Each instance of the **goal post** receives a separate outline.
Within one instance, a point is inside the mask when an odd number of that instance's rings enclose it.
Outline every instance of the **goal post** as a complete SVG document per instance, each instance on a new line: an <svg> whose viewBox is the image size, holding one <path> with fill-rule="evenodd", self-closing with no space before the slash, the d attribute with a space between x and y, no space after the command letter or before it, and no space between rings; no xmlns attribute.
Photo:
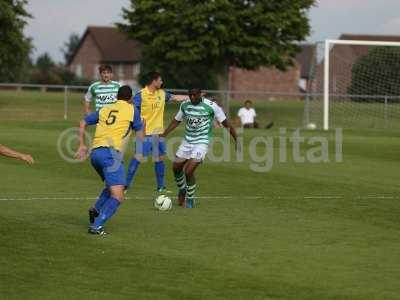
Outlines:
<svg viewBox="0 0 400 300"><path fill-rule="evenodd" d="M328 40L316 46L315 65L310 75L309 92L312 95L308 114L310 120L325 131L333 127L352 128L400 128L400 37L399 42L393 41L345 40Z"/></svg>

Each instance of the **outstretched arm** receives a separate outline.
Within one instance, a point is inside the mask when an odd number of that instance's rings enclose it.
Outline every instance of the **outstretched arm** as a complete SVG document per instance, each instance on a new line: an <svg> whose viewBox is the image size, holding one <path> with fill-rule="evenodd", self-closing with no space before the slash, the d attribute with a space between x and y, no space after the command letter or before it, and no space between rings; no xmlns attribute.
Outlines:
<svg viewBox="0 0 400 300"><path fill-rule="evenodd" d="M226 128L229 129L229 132L232 137L236 143L237 141L237 134L235 129L227 119L226 119L220 123Z"/></svg>
<svg viewBox="0 0 400 300"><path fill-rule="evenodd" d="M28 154L18 152L5 146L0 144L0 155L1 155L14 158L25 161L26 162L29 164L33 164L34 163L34 159Z"/></svg>
<svg viewBox="0 0 400 300"><path fill-rule="evenodd" d="M186 95L177 95L171 94L171 100L176 102L180 102L184 101L189 100L189 97Z"/></svg>
<svg viewBox="0 0 400 300"><path fill-rule="evenodd" d="M79 131L79 146L78 150L75 155L75 158L82 160L86 158L87 156L87 151L88 149L85 143L85 139L84 137L87 124L85 120L81 120L80 122Z"/></svg>
<svg viewBox="0 0 400 300"><path fill-rule="evenodd" d="M168 126L166 130L159 136L164 137L165 137L177 127L180 123L180 121L178 121L174 118Z"/></svg>
<svg viewBox="0 0 400 300"><path fill-rule="evenodd" d="M79 132L79 148L75 155L75 158L82 160L86 158L87 156L87 152L88 148L85 144L85 130L87 125L92 125L97 124L99 117L99 112L93 112L89 114L84 118L84 119L80 121Z"/></svg>
<svg viewBox="0 0 400 300"><path fill-rule="evenodd" d="M83 103L84 107L84 114L88 114L91 113L90 102L88 102L85 100L83 101L84 105Z"/></svg>
<svg viewBox="0 0 400 300"><path fill-rule="evenodd" d="M237 138L237 134L235 129L227 119L226 119L220 123L226 128L229 129L229 132L233 139L234 139L235 143L235 148L238 152L239 151L241 150L239 142Z"/></svg>

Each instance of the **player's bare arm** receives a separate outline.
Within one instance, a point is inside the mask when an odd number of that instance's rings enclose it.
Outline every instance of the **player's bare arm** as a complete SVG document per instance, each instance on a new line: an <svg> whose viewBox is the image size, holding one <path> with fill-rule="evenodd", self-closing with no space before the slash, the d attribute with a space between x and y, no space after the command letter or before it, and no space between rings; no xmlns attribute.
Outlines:
<svg viewBox="0 0 400 300"><path fill-rule="evenodd" d="M31 165L34 164L34 160L31 155L23 153L21 153L5 146L0 144L0 155L18 159L26 162Z"/></svg>
<svg viewBox="0 0 400 300"><path fill-rule="evenodd" d="M75 159L76 158L81 160L86 158L88 149L85 143L84 135L87 124L86 124L85 120L81 120L79 130L79 146L78 150L75 155Z"/></svg>
<svg viewBox="0 0 400 300"><path fill-rule="evenodd" d="M229 129L229 132L235 142L235 149L238 151L240 151L240 146L239 142L237 138L237 134L235 129L230 122L226 119L221 123L225 128Z"/></svg>
<svg viewBox="0 0 400 300"><path fill-rule="evenodd" d="M83 100L84 109L84 113L87 114L91 113L90 104L90 102L86 101L86 99Z"/></svg>
<svg viewBox="0 0 400 300"><path fill-rule="evenodd" d="M184 101L189 100L189 97L186 95L178 95L172 94L171 99L173 100L171 101L180 102Z"/></svg>
<svg viewBox="0 0 400 300"><path fill-rule="evenodd" d="M182 122L175 120L177 119L173 119L166 129L160 136L161 137L165 137L177 127Z"/></svg>

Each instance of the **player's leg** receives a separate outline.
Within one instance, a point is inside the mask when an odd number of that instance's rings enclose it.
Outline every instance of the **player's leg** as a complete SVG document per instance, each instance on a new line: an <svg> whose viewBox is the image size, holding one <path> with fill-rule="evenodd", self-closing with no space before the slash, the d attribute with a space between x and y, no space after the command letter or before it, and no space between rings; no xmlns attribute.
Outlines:
<svg viewBox="0 0 400 300"><path fill-rule="evenodd" d="M108 198L111 196L107 187L105 187L100 194L93 207L91 207L88 211L90 224L92 224L97 216L99 215L99 212ZM101 149L96 149L92 151L91 156L91 163L94 168L101 178L103 182L104 181L104 177L102 165L101 163L102 159Z"/></svg>
<svg viewBox="0 0 400 300"><path fill-rule="evenodd" d="M135 155L133 159L131 160L128 168L127 179L126 178L127 183L125 189L129 189L132 186L134 177L139 166L141 157L145 157L149 155L150 152L151 154L151 146L152 148L151 140L147 135L143 140L137 139L135 143Z"/></svg>
<svg viewBox="0 0 400 300"><path fill-rule="evenodd" d="M186 180L185 175L183 170L186 163L188 159L190 159L193 146L185 141L182 141L176 153L174 162L173 163L173 169L175 181L177 185L178 189L178 205L183 206L185 201L186 195Z"/></svg>
<svg viewBox="0 0 400 300"><path fill-rule="evenodd" d="M188 160L184 159L176 159L173 163L173 171L176 184L178 188L178 205L183 206L185 201L186 193L186 184L185 175L183 170L186 162Z"/></svg>
<svg viewBox="0 0 400 300"><path fill-rule="evenodd" d="M166 152L166 148L164 139L159 137L158 135L154 135L153 138L152 144L154 165L155 177L156 175L157 191L160 192L164 192L166 189L164 182L165 170L165 163L164 161Z"/></svg>
<svg viewBox="0 0 400 300"><path fill-rule="evenodd" d="M186 188L186 208L193 208L194 206L194 198L196 187L196 182L194 174L196 169L201 163L202 162L196 159L189 159L187 163L185 168Z"/></svg>
<svg viewBox="0 0 400 300"><path fill-rule="evenodd" d="M109 187L110 196L102 208L98 216L89 230L89 233L100 234L104 233L103 227L106 222L115 214L124 199L124 189L125 185L114 185Z"/></svg>
<svg viewBox="0 0 400 300"><path fill-rule="evenodd" d="M121 153L109 148L102 148L99 157L100 164L103 168L103 172L106 185L109 191L109 196L104 203L101 208L98 216L90 227L89 229L89 233L94 234L104 234L103 225L108 220L115 214L120 204L124 199L124 189L126 182L122 157Z"/></svg>
<svg viewBox="0 0 400 300"><path fill-rule="evenodd" d="M100 194L98 198L93 207L92 207L88 210L89 216L89 220L90 224L92 224L97 216L99 215L99 213L107 200L110 196L110 192L108 188L106 187L105 187Z"/></svg>
<svg viewBox="0 0 400 300"><path fill-rule="evenodd" d="M194 198L196 187L196 183L194 173L196 169L202 162L204 160L208 150L208 144L195 144L191 146L190 158L186 164L185 168L186 186L186 208L193 208L195 203L195 196Z"/></svg>

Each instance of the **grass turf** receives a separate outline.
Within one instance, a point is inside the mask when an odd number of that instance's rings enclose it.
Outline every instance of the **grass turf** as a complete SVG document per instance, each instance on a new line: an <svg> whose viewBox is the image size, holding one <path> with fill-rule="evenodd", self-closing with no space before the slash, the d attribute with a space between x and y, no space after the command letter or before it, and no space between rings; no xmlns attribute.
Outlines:
<svg viewBox="0 0 400 300"><path fill-rule="evenodd" d="M81 115L80 95L71 95L69 121L62 120L63 95L55 93L0 92L1 143L32 154L38 163L31 168L18 161L0 157L0 167L2 171L0 203L0 299L52 299L57 298L80 299L90 297L97 299L371 299L400 299L400 250L400 227L399 166L400 134L393 130L345 130L343 141L343 163L334 163L334 132L302 132L307 140L316 134L329 140L330 163L295 163L291 154L292 144L287 142L288 162L280 163L277 158L279 130L247 130L243 135L245 146L244 162L207 162L197 171L199 206L191 211L174 206L171 211L162 213L153 209L152 202L155 181L151 162L145 163L139 168L134 187L128 194L129 198L107 225L110 235L104 238L88 236L86 211L103 186L88 163L70 164L61 159L57 151L57 139L63 130L76 125ZM260 115L265 117L265 122L273 117L278 126L292 127L301 126L302 102L255 103ZM248 145L255 136L273 137L274 141L274 164L269 173L252 172ZM172 190L175 184L167 161L167 184ZM177 106L170 105L165 119L170 118ZM259 158L266 151L260 143L256 148ZM302 154L311 147L306 141L302 147ZM222 136L222 129L217 129L216 136ZM234 103L231 107L233 112L239 105ZM287 136L291 135L294 129L287 129ZM183 129L178 129L175 135L180 136Z"/></svg>

